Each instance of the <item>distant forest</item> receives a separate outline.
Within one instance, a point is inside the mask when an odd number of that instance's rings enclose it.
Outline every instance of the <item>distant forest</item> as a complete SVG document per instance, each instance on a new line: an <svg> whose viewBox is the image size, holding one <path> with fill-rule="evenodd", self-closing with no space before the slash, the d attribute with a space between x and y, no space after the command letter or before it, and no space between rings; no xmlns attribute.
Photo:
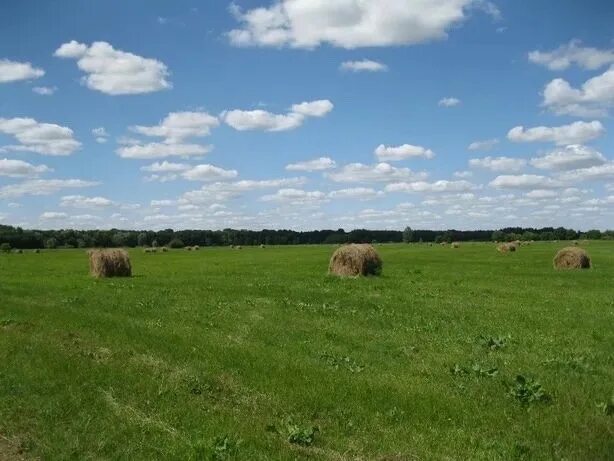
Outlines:
<svg viewBox="0 0 614 461"><path fill-rule="evenodd" d="M358 229L346 232L344 229L307 231L279 230L262 230L258 231L229 229L219 230L186 230L176 231L169 229L156 231L112 230L27 230L17 227L0 225L0 246L4 249L68 248L161 246L180 247L187 246L272 245L327 244L358 243L430 242L477 241L549 240L603 239L614 240L614 230L580 232L572 229L547 227L539 229L514 227L497 230L480 230L470 231L448 230L443 231L427 230L415 230L408 227L403 231Z"/></svg>

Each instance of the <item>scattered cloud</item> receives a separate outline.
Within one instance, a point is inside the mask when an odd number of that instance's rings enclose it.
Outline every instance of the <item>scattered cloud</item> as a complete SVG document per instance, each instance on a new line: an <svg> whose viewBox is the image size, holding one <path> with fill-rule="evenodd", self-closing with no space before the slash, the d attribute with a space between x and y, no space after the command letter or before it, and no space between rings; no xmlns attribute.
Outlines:
<svg viewBox="0 0 614 461"><path fill-rule="evenodd" d="M456 171L458 172L454 172L453 175L455 178L464 179L470 178L473 176L473 172L469 171Z"/></svg>
<svg viewBox="0 0 614 461"><path fill-rule="evenodd" d="M33 165L24 161L8 159L0 159L0 176L17 177L15 178L26 177L36 177L42 174L53 170L44 165Z"/></svg>
<svg viewBox="0 0 614 461"><path fill-rule="evenodd" d="M559 71L567 69L574 64L584 69L591 70L595 70L614 63L614 49L602 50L591 47L583 47L580 40L574 39L568 43L560 46L552 51L544 52L536 50L528 53L528 58L530 62L544 66L553 71Z"/></svg>
<svg viewBox="0 0 614 461"><path fill-rule="evenodd" d="M42 213L39 218L41 221L60 220L64 220L68 219L68 214L63 212L51 212L47 211Z"/></svg>
<svg viewBox="0 0 614 461"><path fill-rule="evenodd" d="M499 144L499 139L495 138L473 142L468 146L468 150L473 151L486 151L491 150Z"/></svg>
<svg viewBox="0 0 614 461"><path fill-rule="evenodd" d="M381 144L376 148L374 153L380 161L397 161L412 158L423 158L430 159L435 156L434 152L430 149L425 148L421 146L406 144L394 147Z"/></svg>
<svg viewBox="0 0 614 461"><path fill-rule="evenodd" d="M444 180L440 180L433 182L420 181L410 182L402 182L390 184L386 188L386 192L428 193L455 192L461 192L470 191L476 189L475 185L465 180L452 181Z"/></svg>
<svg viewBox="0 0 614 461"><path fill-rule="evenodd" d="M239 131L256 130L274 132L291 130L300 127L308 117L323 117L333 109L334 105L328 100L318 100L293 105L288 113L284 114L276 114L262 110L252 110L246 111L237 109L226 111L221 114L221 118L226 124Z"/></svg>
<svg viewBox="0 0 614 461"><path fill-rule="evenodd" d="M534 158L530 160L531 165L540 169L564 171L603 165L607 160L601 153L590 147L581 145L569 145L554 150L543 156Z"/></svg>
<svg viewBox="0 0 614 461"><path fill-rule="evenodd" d="M292 188L279 189L275 194L267 195L261 197L261 201L271 201L283 203L287 205L298 206L309 206L318 205L327 201L328 201L325 193L318 191L308 191Z"/></svg>
<svg viewBox="0 0 614 461"><path fill-rule="evenodd" d="M176 173L185 171L191 168L190 164L180 163L173 163L166 161L161 162L156 162L152 164L142 167L141 168L142 171L157 173Z"/></svg>
<svg viewBox="0 0 614 461"><path fill-rule="evenodd" d="M205 185L200 189L193 191L186 192L182 197L182 204L209 204L225 202L239 197L248 192L265 189L282 188L286 188L300 186L306 182L305 178L287 178L268 180L243 180L231 182L217 182Z"/></svg>
<svg viewBox="0 0 614 461"><path fill-rule="evenodd" d="M499 189L551 189L564 187L561 182L545 176L528 174L524 174L520 175L505 175L497 176L494 180L490 182L490 186Z"/></svg>
<svg viewBox="0 0 614 461"><path fill-rule="evenodd" d="M331 191L328 195L329 198L334 199L349 199L368 200L383 196L385 194L381 191L377 191L373 188L357 187L355 188L350 188Z"/></svg>
<svg viewBox="0 0 614 461"><path fill-rule="evenodd" d="M41 123L31 118L16 118L8 119L0 118L0 133L8 135L14 136L20 144L0 146L0 152L5 151L18 151L33 152L45 155L62 156L72 154L81 147L81 143L77 141L73 138L73 131L69 128L55 124Z"/></svg>
<svg viewBox="0 0 614 461"><path fill-rule="evenodd" d="M182 176L186 179L194 181L216 181L227 179L232 179L238 176L238 172L235 170L227 170L208 164L200 164L202 165L197 165L189 169L182 173Z"/></svg>
<svg viewBox="0 0 614 461"><path fill-rule="evenodd" d="M375 61L367 59L356 61L347 61L343 62L340 66L340 70L344 71L357 72L385 72L388 70L388 66L382 63Z"/></svg>
<svg viewBox="0 0 614 461"><path fill-rule="evenodd" d="M305 172L321 171L336 168L336 162L332 159L328 157L321 157L316 159L307 161L299 162L292 164L287 165L285 168L289 171L307 171Z"/></svg>
<svg viewBox="0 0 614 461"><path fill-rule="evenodd" d="M231 43L237 46L291 47L311 49L323 44L350 49L360 47L410 45L447 38L447 30L460 23L466 18L466 8L473 6L483 8L491 3L471 0L441 0L435 3L418 0L383 0L379 2L366 2L351 1L337 2L306 0L278 0L268 7L261 7L243 12L236 4L231 4L231 13L240 24L239 28L230 31L228 35ZM494 14L492 7L487 13Z"/></svg>
<svg viewBox="0 0 614 461"><path fill-rule="evenodd" d="M20 183L8 185L0 187L0 198L14 198L28 195L35 196L51 195L64 189L91 187L99 184L98 182L88 181L77 179L32 179Z"/></svg>
<svg viewBox="0 0 614 461"><path fill-rule="evenodd" d="M106 131L104 127L98 127L91 130L93 136L95 136L96 142L102 144L107 142L109 135Z"/></svg>
<svg viewBox="0 0 614 461"><path fill-rule="evenodd" d="M469 160L469 167L487 169L496 172L517 172L522 170L526 166L527 162L525 159L505 157L492 157L488 156L483 158L474 158Z"/></svg>
<svg viewBox="0 0 614 461"><path fill-rule="evenodd" d="M91 89L111 95L122 95L148 93L171 88L171 83L167 80L169 73L166 65L158 60L145 58L134 54L115 49L108 42L93 42L90 46L74 41L62 44L55 52L53 56L69 59L76 59L79 69L88 74L82 78L82 83Z"/></svg>
<svg viewBox="0 0 614 461"><path fill-rule="evenodd" d="M605 133L605 127L598 121L586 122L582 121L578 121L567 125L552 127L540 126L526 129L522 126L518 126L511 129L507 135L508 139L514 142L553 142L558 145L581 144L591 141L601 136Z"/></svg>
<svg viewBox="0 0 614 461"><path fill-rule="evenodd" d="M31 63L27 62L24 63L12 61L7 59L0 59L0 83L7 83L24 80L30 80L39 78L45 75L45 71L39 68L33 67Z"/></svg>
<svg viewBox="0 0 614 461"><path fill-rule="evenodd" d="M212 150L212 146L205 146L197 144L176 144L154 143L143 144L131 145L119 147L116 151L120 157L128 159L153 159L174 156L186 157L203 155L208 153Z"/></svg>
<svg viewBox="0 0 614 461"><path fill-rule="evenodd" d="M614 180L614 162L604 163L604 164L587 168L583 168L567 172L560 175L560 179L566 181L584 181L607 180Z"/></svg>
<svg viewBox="0 0 614 461"><path fill-rule="evenodd" d="M367 183L374 182L387 182L408 180L406 181L420 180L426 178L427 174L422 172L417 173L407 168L398 168L386 163L380 163L372 165L368 165L359 163L352 163L342 167L339 171L328 173L326 176L334 182L363 182Z"/></svg>
<svg viewBox="0 0 614 461"><path fill-rule="evenodd" d="M52 95L57 91L57 87L53 86L54 87L42 86L37 86L32 88L32 91L37 94L45 96L49 96Z"/></svg>
<svg viewBox="0 0 614 461"><path fill-rule="evenodd" d="M189 138L196 137L202 137L210 135L211 129L219 126L219 122L218 118L205 112L170 112L158 125L152 126L142 126L138 125L128 128L133 132L146 136L164 138L164 143L169 144L178 144Z"/></svg>
<svg viewBox="0 0 614 461"><path fill-rule="evenodd" d="M543 92L543 99L542 106L550 110L558 115L570 115L582 117L603 117L607 115L609 110L614 106L614 65L602 74L592 78L583 83L581 88L573 88L566 80L559 78L553 80L547 84Z"/></svg>
<svg viewBox="0 0 614 461"><path fill-rule="evenodd" d="M70 195L61 197L60 206L65 207L88 209L105 208L113 205L115 203L109 199L102 197L88 197L80 195Z"/></svg>
<svg viewBox="0 0 614 461"><path fill-rule="evenodd" d="M439 99L438 105L441 107L453 107L459 105L461 102L461 100L457 98L453 97L445 97L440 100Z"/></svg>

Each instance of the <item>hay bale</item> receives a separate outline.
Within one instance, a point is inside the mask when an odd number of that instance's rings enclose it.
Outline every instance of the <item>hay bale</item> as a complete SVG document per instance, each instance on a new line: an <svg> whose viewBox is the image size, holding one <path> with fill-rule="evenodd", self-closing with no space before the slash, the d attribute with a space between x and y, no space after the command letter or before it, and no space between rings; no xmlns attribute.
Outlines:
<svg viewBox="0 0 614 461"><path fill-rule="evenodd" d="M162 247L161 250L163 253L167 252L169 251L167 247Z"/></svg>
<svg viewBox="0 0 614 461"><path fill-rule="evenodd" d="M559 251L554 258L553 263L555 269L589 269L591 266L591 261L589 256L585 250L577 247L566 247Z"/></svg>
<svg viewBox="0 0 614 461"><path fill-rule="evenodd" d="M451 248L460 248L460 242L454 242L451 244Z"/></svg>
<svg viewBox="0 0 614 461"><path fill-rule="evenodd" d="M514 252L518 249L517 248L513 243L504 243L497 246L497 250L501 253L505 253Z"/></svg>
<svg viewBox="0 0 614 461"><path fill-rule="evenodd" d="M197 245L196 245L191 248L195 251L199 251L200 249L201 248Z"/></svg>
<svg viewBox="0 0 614 461"><path fill-rule="evenodd" d="M37 249L33 250L33 253L38 254L42 253L41 252L41 250L40 249Z"/></svg>
<svg viewBox="0 0 614 461"><path fill-rule="evenodd" d="M190 246L186 246L185 249L188 251L192 251L193 249L194 248Z"/></svg>
<svg viewBox="0 0 614 461"><path fill-rule="evenodd" d="M264 249L266 247L264 246L266 245L262 244L261 243L260 248Z"/></svg>
<svg viewBox="0 0 614 461"><path fill-rule="evenodd" d="M238 245L234 247L235 249L240 250L242 249L242 246L240 245Z"/></svg>
<svg viewBox="0 0 614 461"><path fill-rule="evenodd" d="M341 276L378 275L381 273L383 264L379 255L373 246L369 244L349 244L338 248L333 254L330 260L329 267L329 274Z"/></svg>
<svg viewBox="0 0 614 461"><path fill-rule="evenodd" d="M97 278L114 277L130 277L132 274L131 262L127 251L123 249L99 249L88 251L89 259L90 275Z"/></svg>

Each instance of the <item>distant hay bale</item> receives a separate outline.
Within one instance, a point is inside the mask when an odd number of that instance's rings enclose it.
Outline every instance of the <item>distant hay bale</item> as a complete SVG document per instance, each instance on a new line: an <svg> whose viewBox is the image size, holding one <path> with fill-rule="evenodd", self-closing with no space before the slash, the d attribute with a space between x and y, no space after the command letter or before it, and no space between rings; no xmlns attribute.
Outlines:
<svg viewBox="0 0 614 461"><path fill-rule="evenodd" d="M383 264L379 255L373 246L369 244L349 244L338 248L331 257L329 265L329 274L341 276L378 275L381 273Z"/></svg>
<svg viewBox="0 0 614 461"><path fill-rule="evenodd" d="M263 249L266 247L264 246L266 245L262 244L261 243L260 248L264 248Z"/></svg>
<svg viewBox="0 0 614 461"><path fill-rule="evenodd" d="M513 243L504 243L497 246L497 250L502 253L504 253L515 252L517 248L516 247Z"/></svg>
<svg viewBox="0 0 614 461"><path fill-rule="evenodd" d="M155 253L157 252L157 248L146 248L142 251L144 251L144 253Z"/></svg>
<svg viewBox="0 0 614 461"><path fill-rule="evenodd" d="M168 248L166 247L162 247L161 250L163 252L168 252Z"/></svg>
<svg viewBox="0 0 614 461"><path fill-rule="evenodd" d="M579 244L579 242L577 241L573 241L573 245L578 246Z"/></svg>
<svg viewBox="0 0 614 461"><path fill-rule="evenodd" d="M231 244L230 247L231 249L235 249L235 245Z"/></svg>
<svg viewBox="0 0 614 461"><path fill-rule="evenodd" d="M514 242L510 242L507 244L511 247L515 247L514 248L513 252L514 251L518 250L520 247L520 245L518 241L512 241Z"/></svg>
<svg viewBox="0 0 614 461"><path fill-rule="evenodd" d="M433 246L433 243L428 243L428 246L431 247Z"/></svg>
<svg viewBox="0 0 614 461"><path fill-rule="evenodd" d="M38 254L42 253L41 252L41 250L40 249L37 249L33 250L33 253Z"/></svg>
<svg viewBox="0 0 614 461"><path fill-rule="evenodd" d="M89 259L90 275L97 278L116 277L130 277L132 274L132 269L130 259L127 251L123 249L97 249L88 251Z"/></svg>
<svg viewBox="0 0 614 461"><path fill-rule="evenodd" d="M201 248L197 245L196 245L191 248L195 251L201 250L199 249Z"/></svg>
<svg viewBox="0 0 614 461"><path fill-rule="evenodd" d="M454 242L451 244L451 248L460 248L460 242Z"/></svg>
<svg viewBox="0 0 614 461"><path fill-rule="evenodd" d="M566 247L559 251L554 258L553 263L555 269L587 269L591 267L591 261L589 256L585 250L577 247Z"/></svg>
<svg viewBox="0 0 614 461"><path fill-rule="evenodd" d="M242 249L242 246L240 245L238 245L234 247L235 249L240 250Z"/></svg>
<svg viewBox="0 0 614 461"><path fill-rule="evenodd" d="M448 244L446 242L442 242L441 241L440 246L445 246Z"/></svg>
<svg viewBox="0 0 614 461"><path fill-rule="evenodd" d="M189 246L187 246L184 248L188 251L193 251L193 247Z"/></svg>
<svg viewBox="0 0 614 461"><path fill-rule="evenodd" d="M23 250L19 249L17 249L13 251L15 252L13 253L19 254L23 254Z"/></svg>

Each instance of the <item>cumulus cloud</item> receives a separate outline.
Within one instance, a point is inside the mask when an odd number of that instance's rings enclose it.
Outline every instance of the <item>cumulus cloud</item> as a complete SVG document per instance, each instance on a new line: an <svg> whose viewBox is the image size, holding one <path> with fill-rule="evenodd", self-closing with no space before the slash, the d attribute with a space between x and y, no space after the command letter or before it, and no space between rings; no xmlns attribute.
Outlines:
<svg viewBox="0 0 614 461"><path fill-rule="evenodd" d="M152 126L143 126L137 125L129 128L132 132L151 137L163 137L166 144L178 144L189 138L209 136L212 128L219 126L219 122L218 118L205 112L171 112L158 125Z"/></svg>
<svg viewBox="0 0 614 461"><path fill-rule="evenodd" d="M37 94L45 96L49 96L54 94L57 90L57 87L53 86L54 87L41 86L37 86L32 88L32 91Z"/></svg>
<svg viewBox="0 0 614 461"><path fill-rule="evenodd" d="M561 182L545 176L528 174L521 175L503 175L497 176L494 180L490 182L490 186L499 189L551 189L563 187Z"/></svg>
<svg viewBox="0 0 614 461"><path fill-rule="evenodd" d="M105 208L110 206L115 203L109 199L100 196L94 197L88 197L80 195L70 195L61 197L60 206L66 207L88 209Z"/></svg>
<svg viewBox="0 0 614 461"><path fill-rule="evenodd" d="M453 97L445 97L440 100L439 99L438 105L441 107L453 107L459 105L461 102L461 100L457 98Z"/></svg>
<svg viewBox="0 0 614 461"><path fill-rule="evenodd" d="M154 143L140 144L124 146L119 147L116 151L120 157L128 159L152 159L176 156L185 157L203 155L208 153L212 150L212 146L205 146L198 144L176 144Z"/></svg>
<svg viewBox="0 0 614 461"><path fill-rule="evenodd" d="M213 181L227 179L232 179L238 176L238 172L235 170L227 170L208 164L200 164L202 165L197 165L189 169L182 173L182 176L186 179L194 181Z"/></svg>
<svg viewBox="0 0 614 461"><path fill-rule="evenodd" d="M487 151L492 149L501 142L496 138L485 140L479 141L475 141L468 145L468 150L473 151Z"/></svg>
<svg viewBox="0 0 614 461"><path fill-rule="evenodd" d="M6 83L23 80L30 80L39 78L45 75L45 71L39 68L33 67L31 63L27 62L24 63L20 62L11 61L7 59L0 59L0 83Z"/></svg>
<svg viewBox="0 0 614 461"><path fill-rule="evenodd" d="M383 182L420 180L426 178L427 174L422 172L414 172L408 168L398 168L386 163L380 163L372 165L368 165L360 163L352 163L345 166L338 171L327 174L327 177L333 181L338 182Z"/></svg>
<svg viewBox="0 0 614 461"><path fill-rule="evenodd" d="M68 214L63 212L45 212L41 214L39 219L43 221L56 220L64 220L68 219Z"/></svg>
<svg viewBox="0 0 614 461"><path fill-rule="evenodd" d="M383 196L385 194L381 191L377 191L373 188L357 187L355 188L350 188L331 191L328 195L329 198L334 199L349 199L368 200Z"/></svg>
<svg viewBox="0 0 614 461"><path fill-rule="evenodd" d="M225 202L239 197L248 192L265 189L280 188L289 188L303 185L305 182L305 178L287 178L268 180L243 180L231 182L217 182L205 185L200 189L193 191L186 192L181 199L183 204L191 203L194 204L208 204Z"/></svg>
<svg viewBox="0 0 614 461"><path fill-rule="evenodd" d="M316 159L307 161L299 162L292 164L287 165L285 168L289 171L304 171L309 172L326 170L331 169L336 167L336 162L332 159L328 157L321 157Z"/></svg>
<svg viewBox="0 0 614 461"><path fill-rule="evenodd" d="M322 117L329 113L334 107L332 103L328 100L318 100L293 105L288 113L284 114L276 114L262 110L240 110L236 109L222 112L221 118L226 124L239 131L243 131L256 130L274 132L291 130L300 127L308 117Z"/></svg>
<svg viewBox="0 0 614 461"><path fill-rule="evenodd" d="M522 126L518 126L511 129L507 135L508 139L514 142L553 142L558 145L578 144L582 144L595 139L601 136L605 133L605 127L598 121L586 122L582 121L578 121L567 125L552 127L540 126L526 129Z"/></svg>
<svg viewBox="0 0 614 461"><path fill-rule="evenodd" d="M64 189L79 188L94 186L99 184L98 182L88 181L77 179L32 179L17 184L13 184L0 187L0 198L14 198L28 195L37 196L50 195L55 193Z"/></svg>
<svg viewBox="0 0 614 461"><path fill-rule="evenodd" d="M388 66L382 63L375 61L367 59L355 61L347 61L343 62L340 66L340 70L346 71L357 72L384 72L388 70Z"/></svg>
<svg viewBox="0 0 614 461"><path fill-rule="evenodd" d="M522 170L527 164L526 160L518 158L503 157L492 157L488 156L483 158L474 158L469 160L470 167L487 169L496 172L517 172Z"/></svg>
<svg viewBox="0 0 614 461"><path fill-rule="evenodd" d="M240 24L240 28L230 31L228 35L231 43L237 46L257 46L307 48L314 48L323 44L327 44L348 49L362 47L381 46L410 45L447 38L447 30L465 19L467 7L478 6L483 10L485 5L495 6L489 2L469 0L441 0L435 3L418 0L382 0L375 2L355 0L336 2L325 0L276 0L271 6L252 9L244 12L236 5L231 5L231 12ZM488 13L493 14L492 7Z"/></svg>
<svg viewBox="0 0 614 461"><path fill-rule="evenodd" d="M434 182L419 181L409 182L402 182L390 184L386 187L386 192L428 193L453 192L462 192L474 190L477 186L465 180L452 181L444 180L439 180Z"/></svg>
<svg viewBox="0 0 614 461"><path fill-rule="evenodd" d="M530 160L531 165L540 169L564 171L583 168L587 168L604 164L607 160L601 153L587 146L579 145L570 145L562 147L550 152L543 156L534 158Z"/></svg>
<svg viewBox="0 0 614 461"><path fill-rule="evenodd" d="M169 73L165 64L157 60L145 58L134 54L114 49L108 42L94 42L90 46L74 41L62 44L55 52L54 56L67 59L76 59L79 69L88 74L82 78L82 82L89 88L111 95L119 95L147 93L167 89L172 87L171 83L167 80Z"/></svg>
<svg viewBox="0 0 614 461"><path fill-rule="evenodd" d="M326 194L320 191L307 191L300 189L288 188L278 190L275 194L267 195L261 197L261 201L271 201L280 202L285 204L294 206L315 205L328 201Z"/></svg>
<svg viewBox="0 0 614 461"><path fill-rule="evenodd" d="M603 117L607 115L609 110L614 106L614 65L602 74L588 80L579 88L573 88L566 80L559 78L553 80L547 84L543 92L543 99L542 106L550 110L558 115L570 115L582 117Z"/></svg>
<svg viewBox="0 0 614 461"><path fill-rule="evenodd" d="M604 163L604 164L587 168L583 168L567 172L560 175L560 180L571 181L583 181L606 180L614 180L614 162Z"/></svg>
<svg viewBox="0 0 614 461"><path fill-rule="evenodd" d="M0 159L0 176L17 177L35 177L39 175L53 170L44 165L33 165L24 161L8 159Z"/></svg>
<svg viewBox="0 0 614 461"><path fill-rule="evenodd" d="M176 173L185 171L191 168L190 164L180 163L173 163L166 161L161 162L155 162L152 164L142 167L141 168L142 171L157 173Z"/></svg>
<svg viewBox="0 0 614 461"><path fill-rule="evenodd" d="M93 136L95 136L96 142L102 144L107 142L109 135L104 127L98 127L91 130Z"/></svg>
<svg viewBox="0 0 614 461"><path fill-rule="evenodd" d="M528 57L529 61L544 66L553 71L559 71L567 69L574 64L584 69L591 70L595 70L604 66L614 63L614 49L602 50L591 47L585 47L581 46L581 40L572 40L567 44L562 45L552 51L544 52L537 50L529 52Z"/></svg>
<svg viewBox="0 0 614 461"><path fill-rule="evenodd" d="M376 148L374 153L380 161L397 161L412 158L421 158L419 157L430 159L435 156L434 152L430 149L425 148L421 146L417 146L408 144L404 144L399 146L386 146L382 144Z"/></svg>
<svg viewBox="0 0 614 461"><path fill-rule="evenodd" d="M59 156L70 155L81 147L81 143L77 141L73 138L73 131L69 128L55 124L45 123L41 123L31 118L16 118L8 119L0 118L0 133L8 135L14 136L20 144L0 146L0 151L20 151L33 152L45 155L50 155Z"/></svg>

